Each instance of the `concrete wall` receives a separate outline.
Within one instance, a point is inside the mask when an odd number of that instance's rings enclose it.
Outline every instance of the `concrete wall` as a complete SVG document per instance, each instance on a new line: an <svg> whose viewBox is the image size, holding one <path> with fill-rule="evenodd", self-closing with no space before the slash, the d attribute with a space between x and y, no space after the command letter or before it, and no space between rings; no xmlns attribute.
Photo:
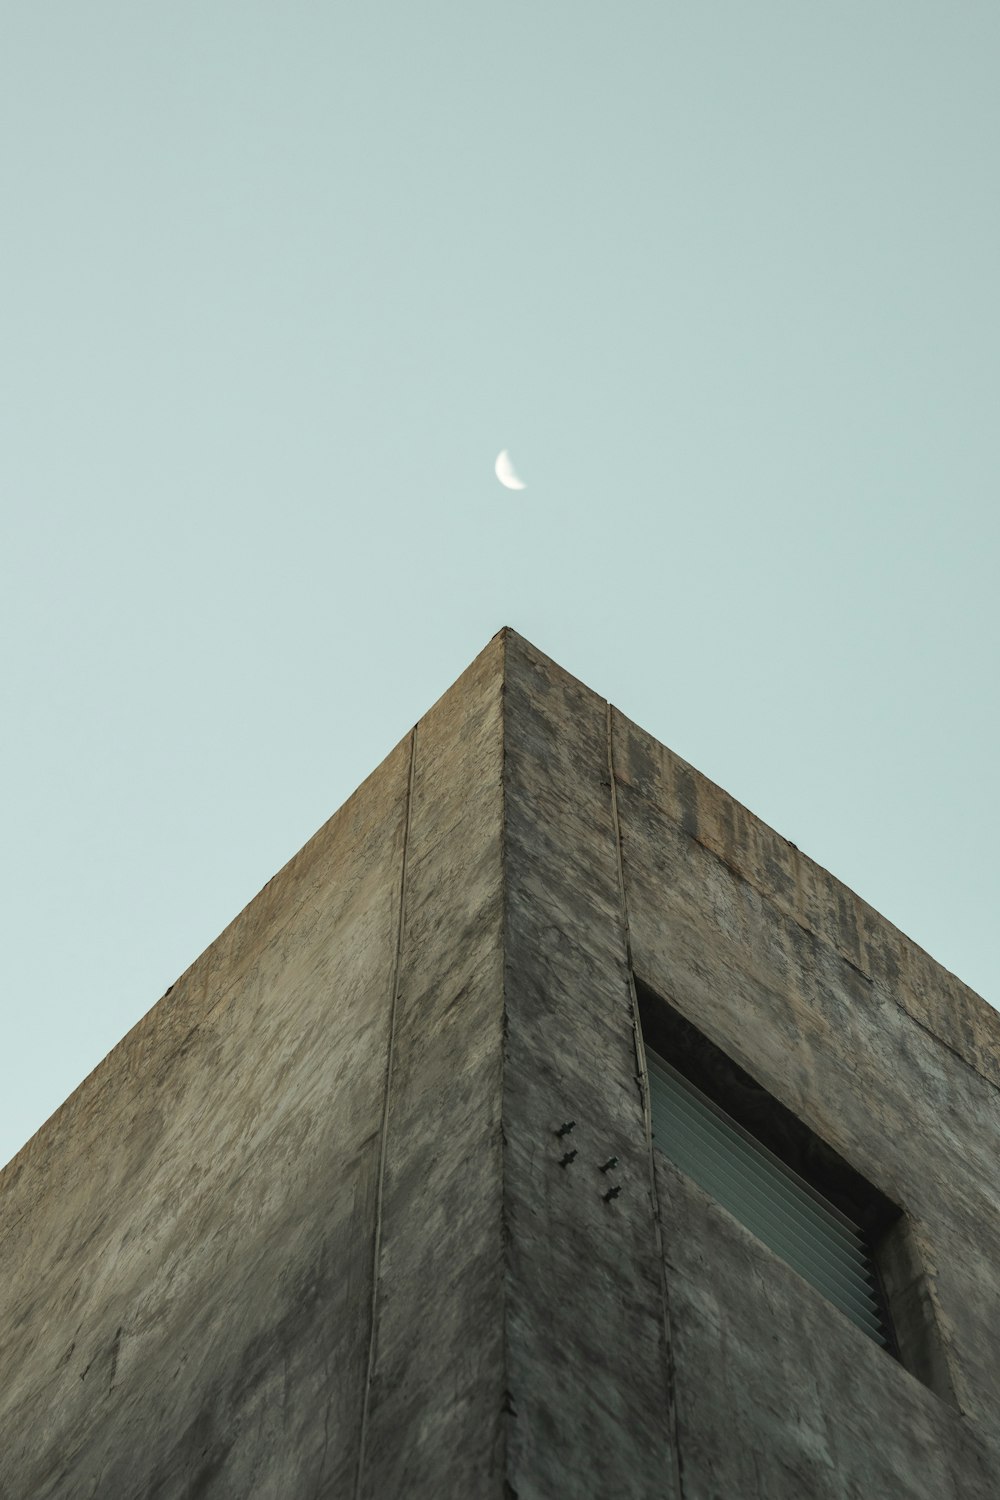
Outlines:
<svg viewBox="0 0 1000 1500"><path fill-rule="evenodd" d="M120 1044L0 1175L0 1489L3 1500L172 1500L202 1498L499 1494L502 1390L499 1086L502 1034L501 702L502 642L497 640L348 802Z"/></svg>
<svg viewBox="0 0 1000 1500"><path fill-rule="evenodd" d="M994 1500L1000 1491L998 1322L1000 1017L822 870L514 633L502 633L368 781L90 1077L0 1177L0 1499L318 1497L534 1500L792 1500L884 1496L929 1500ZM651 1147L633 974L662 994L906 1212L940 1365L927 1384L889 1357Z"/></svg>
<svg viewBox="0 0 1000 1500"><path fill-rule="evenodd" d="M508 1364L513 1399L511 1476L520 1497L660 1496L690 1500L910 1497L914 1500L983 1500L1000 1495L1000 1262L1000 1017L863 902L698 773L519 638L509 640L506 669L507 905L506 978L509 1039L505 1078L506 1190L509 1215ZM903 1210L938 1360L933 1389L878 1347L659 1153L646 1150L627 956L635 974L674 1005ZM607 1204L599 1191L611 1177L622 1191ZM578 1122L566 1139L553 1136L561 1117ZM572 1163L558 1165L567 1143L580 1149ZM609 1155L620 1159L613 1174L598 1171Z"/></svg>
<svg viewBox="0 0 1000 1500"><path fill-rule="evenodd" d="M635 1024L609 767L608 717L603 702L513 635L507 651L505 716L507 921L505 981L508 1035L504 1099L508 1228L508 1379L512 1397L510 1479L519 1500L622 1496L679 1498L661 1259L649 1185L650 1158L637 1073ZM575 1128L561 1137L555 1132L572 1120ZM600 1170L614 1156L618 1166Z"/></svg>
<svg viewBox="0 0 1000 1500"><path fill-rule="evenodd" d="M636 726L616 715L614 740L629 918L636 971L906 1212L956 1404L940 1398L871 1342L658 1154L655 1185L664 1227L677 1370L679 1435L687 1498L718 1495L967 1497L1000 1495L1000 1357L996 1335L1000 1320L1000 1016L839 883Z"/></svg>

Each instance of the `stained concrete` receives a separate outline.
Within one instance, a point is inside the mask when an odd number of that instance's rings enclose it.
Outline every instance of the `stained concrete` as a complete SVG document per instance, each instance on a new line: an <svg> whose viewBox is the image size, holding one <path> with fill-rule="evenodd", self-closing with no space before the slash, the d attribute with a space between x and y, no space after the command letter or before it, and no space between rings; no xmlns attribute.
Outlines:
<svg viewBox="0 0 1000 1500"><path fill-rule="evenodd" d="M513 632L502 632L389 758L93 1073L0 1176L0 1498L155 1497L487 1497L524 1500L792 1500L871 1496L986 1500L999 1494L1000 1017L835 879ZM901 1291L931 1328L931 1354L901 1365L880 1349L650 1146L633 976L668 1000L906 1212Z"/></svg>
<svg viewBox="0 0 1000 1500"><path fill-rule="evenodd" d="M42 1497L314 1494L341 1491L352 1474L367 1346L367 1306L384 1043L394 957L407 769L405 748L396 753L96 1070L9 1166L0 1181L0 1367L0 1492L8 1500Z"/></svg>
<svg viewBox="0 0 1000 1500"><path fill-rule="evenodd" d="M1000 1092L996 1082L1000 1016L833 879L637 728L618 718L616 733L627 891L636 971L904 1211L926 1271L926 1288L956 1403L989 1440L1000 1435L996 1415L1000 1383L996 1342L1000 1297L996 1244L1000 1242ZM876 1362L887 1382L898 1376L898 1366L865 1340L857 1358ZM946 1026L936 1029L944 995L957 1001ZM684 801L672 800L669 786L686 785Z"/></svg>
<svg viewBox="0 0 1000 1500"><path fill-rule="evenodd" d="M608 719L603 703L515 636L508 644L505 713L507 922L505 940L508 1045L504 1081L505 1197L508 1219L508 1377L512 1400L510 1465L512 1486L521 1500L560 1496L679 1496L673 1451L664 1301L638 1065L609 765Z"/></svg>
<svg viewBox="0 0 1000 1500"><path fill-rule="evenodd" d="M503 1493L502 1147L500 1120L503 1032L502 981L502 642L497 642L417 727L387 1119L384 1142L373 1358L360 1494L375 1500L412 1494L472 1496Z"/></svg>

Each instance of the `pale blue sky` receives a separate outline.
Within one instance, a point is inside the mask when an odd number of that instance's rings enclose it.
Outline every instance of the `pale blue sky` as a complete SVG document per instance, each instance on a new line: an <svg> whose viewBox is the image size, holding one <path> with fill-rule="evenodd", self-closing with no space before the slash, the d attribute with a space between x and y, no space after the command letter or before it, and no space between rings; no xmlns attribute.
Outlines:
<svg viewBox="0 0 1000 1500"><path fill-rule="evenodd" d="M13 0L0 15L0 458L4 748L1 1160L5 1160L355 786L504 622L513 625L790 837L992 1001L1000 1002L997 751L1000 248L1000 7L982 3L598 3L594 0L343 4ZM529 488L511 495L492 476L498 449L508 447Z"/></svg>

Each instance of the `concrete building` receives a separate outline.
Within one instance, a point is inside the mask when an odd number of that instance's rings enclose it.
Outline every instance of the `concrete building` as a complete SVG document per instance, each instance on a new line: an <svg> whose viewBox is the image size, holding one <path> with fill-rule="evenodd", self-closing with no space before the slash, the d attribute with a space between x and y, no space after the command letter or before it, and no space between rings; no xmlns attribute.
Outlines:
<svg viewBox="0 0 1000 1500"><path fill-rule="evenodd" d="M312 1500L472 1500L827 1500L996 1500L1000 1493L1000 1016L831 876L517 635L504 630L351 798L125 1038L0 1175L0 1495L5 1500Z"/></svg>

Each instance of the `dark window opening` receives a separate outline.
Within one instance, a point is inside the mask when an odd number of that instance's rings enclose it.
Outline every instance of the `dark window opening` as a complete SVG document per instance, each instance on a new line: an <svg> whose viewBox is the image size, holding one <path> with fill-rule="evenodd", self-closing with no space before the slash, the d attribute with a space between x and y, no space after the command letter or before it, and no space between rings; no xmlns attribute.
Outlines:
<svg viewBox="0 0 1000 1500"><path fill-rule="evenodd" d="M954 1401L950 1378L936 1337L924 1280L903 1212L674 1008L642 984L636 985L646 1051L654 1145L806 1279L857 1326L945 1399Z"/></svg>

